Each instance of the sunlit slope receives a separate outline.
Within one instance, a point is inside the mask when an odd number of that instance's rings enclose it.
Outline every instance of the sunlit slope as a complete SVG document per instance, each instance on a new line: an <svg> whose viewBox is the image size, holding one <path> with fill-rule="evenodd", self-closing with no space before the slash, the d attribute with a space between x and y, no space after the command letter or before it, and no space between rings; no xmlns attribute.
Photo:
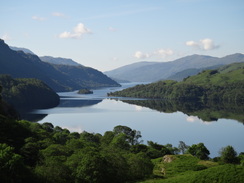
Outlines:
<svg viewBox="0 0 244 183"><path fill-rule="evenodd" d="M221 68L217 70L209 70L203 71L197 75L189 77L185 79L181 82L171 81L170 80L162 81L145 85L138 85L134 87L117 92L107 94L111 96L134 97L141 98L172 99L176 100L185 101L193 100L195 101L200 100L206 102L206 101L225 102L237 103L242 104L244 101L244 63L236 63Z"/></svg>

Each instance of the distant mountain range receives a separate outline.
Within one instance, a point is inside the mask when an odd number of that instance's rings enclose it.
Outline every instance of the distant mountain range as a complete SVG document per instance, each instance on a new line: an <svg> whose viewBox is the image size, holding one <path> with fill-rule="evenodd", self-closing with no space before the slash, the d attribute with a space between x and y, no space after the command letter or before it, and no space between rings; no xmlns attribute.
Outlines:
<svg viewBox="0 0 244 183"><path fill-rule="evenodd" d="M54 90L57 92L64 91L78 90L84 88L92 88L114 86L119 86L119 84L105 75L101 72L95 69L87 67L80 65L75 66L67 65L59 65L46 63L41 61L39 57L33 54L27 54L22 51L15 51L10 49L8 45L4 43L4 41L0 39L0 74L8 74L15 78L34 78L39 79L43 81Z"/></svg>
<svg viewBox="0 0 244 183"><path fill-rule="evenodd" d="M26 48L21 48L17 47L9 46L9 48L15 51L23 51L25 53L35 55L35 53L34 53L30 50Z"/></svg>
<svg viewBox="0 0 244 183"><path fill-rule="evenodd" d="M76 66L80 66L82 65L76 62L71 59L63 58L60 57L56 58L49 56L42 56L44 57L39 57L43 62L47 62L48 63L58 65L65 65Z"/></svg>
<svg viewBox="0 0 244 183"><path fill-rule="evenodd" d="M165 79L170 79L181 80L186 77L196 74L206 69L211 69L219 67L225 65L237 62L244 62L244 55L239 53L229 55L221 58L201 55L194 55L188 56L169 62L140 62L124 66L110 71L103 72L108 76L116 80L125 80L133 82L151 82L160 80Z"/></svg>

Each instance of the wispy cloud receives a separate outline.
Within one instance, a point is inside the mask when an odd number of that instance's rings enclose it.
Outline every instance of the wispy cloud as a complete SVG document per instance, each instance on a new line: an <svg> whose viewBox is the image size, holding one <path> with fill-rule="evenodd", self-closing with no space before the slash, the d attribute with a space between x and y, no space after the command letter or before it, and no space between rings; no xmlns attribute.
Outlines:
<svg viewBox="0 0 244 183"><path fill-rule="evenodd" d="M198 49L207 51L208 50L213 50L219 48L220 46L215 44L213 40L208 38L207 38L200 40L196 42L197 41L187 41L185 44L188 46Z"/></svg>
<svg viewBox="0 0 244 183"><path fill-rule="evenodd" d="M52 16L59 17L64 17L66 16L62 13L58 12L54 12L53 11Z"/></svg>
<svg viewBox="0 0 244 183"><path fill-rule="evenodd" d="M82 23L78 23L77 26L76 25L73 29L73 31L69 32L66 31L60 34L59 33L59 38L70 38L77 39L81 39L84 34L91 34L92 32L92 31L85 27L86 26Z"/></svg>
<svg viewBox="0 0 244 183"><path fill-rule="evenodd" d="M35 16L32 16L32 19L38 21L42 21L47 20L43 17Z"/></svg>
<svg viewBox="0 0 244 183"><path fill-rule="evenodd" d="M63 17L65 15L59 12L54 12L53 11L52 16L61 17Z"/></svg>

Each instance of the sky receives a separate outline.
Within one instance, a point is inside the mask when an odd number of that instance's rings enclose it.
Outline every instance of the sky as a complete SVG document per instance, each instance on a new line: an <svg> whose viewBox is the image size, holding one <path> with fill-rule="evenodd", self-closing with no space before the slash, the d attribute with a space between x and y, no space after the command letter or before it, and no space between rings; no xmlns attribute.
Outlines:
<svg viewBox="0 0 244 183"><path fill-rule="evenodd" d="M196 54L220 57L236 53L244 53L244 0L89 0L0 0L0 38L4 40L8 45L13 46L27 48L39 56L48 56L70 58L79 63L86 66L92 67L101 71L108 71L126 65L142 61L149 61L164 62L171 61L189 55Z"/></svg>

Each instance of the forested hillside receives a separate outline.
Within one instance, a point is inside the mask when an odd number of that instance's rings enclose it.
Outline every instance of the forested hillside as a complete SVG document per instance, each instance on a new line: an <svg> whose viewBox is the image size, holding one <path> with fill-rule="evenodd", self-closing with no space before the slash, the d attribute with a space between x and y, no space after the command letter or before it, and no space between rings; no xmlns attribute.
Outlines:
<svg viewBox="0 0 244 183"><path fill-rule="evenodd" d="M14 51L9 48L7 44L5 44L3 40L0 40L0 74L8 74L15 78L34 78L42 80L44 82L54 90L57 91L65 91L78 90L82 88L89 88L109 86L119 86L119 84L109 78L101 72L91 68L83 66L63 66L60 69L58 66L49 64L44 62L40 60L38 56L31 54L27 54L21 51ZM73 70L77 71L75 75L72 74Z"/></svg>
<svg viewBox="0 0 244 183"><path fill-rule="evenodd" d="M18 110L38 109L45 108L49 108L57 106L59 103L59 96L49 87L46 84L39 80L35 79L13 79L11 76L7 75L0 75L0 85L2 88L2 99L11 105Z"/></svg>
<svg viewBox="0 0 244 183"><path fill-rule="evenodd" d="M201 101L206 102L210 101L217 102L226 102L238 104L243 105L244 103L244 63L237 63L222 67L217 70L209 70L203 71L199 74L195 76L188 77L181 82L171 81L172 80L161 81L145 85L140 85L120 91L107 94L110 96L137 97L140 98L168 99L182 101Z"/></svg>

